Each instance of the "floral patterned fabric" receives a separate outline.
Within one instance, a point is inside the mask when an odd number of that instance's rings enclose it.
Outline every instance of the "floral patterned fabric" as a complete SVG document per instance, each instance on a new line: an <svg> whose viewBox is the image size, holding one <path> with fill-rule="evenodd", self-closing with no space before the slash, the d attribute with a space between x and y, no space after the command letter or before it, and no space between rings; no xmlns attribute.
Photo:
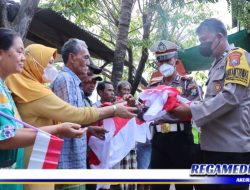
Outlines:
<svg viewBox="0 0 250 190"><path fill-rule="evenodd" d="M3 139L7 139L15 136L15 127L11 125L5 125L5 127L4 125L0 131L1 131L1 137L0 138Z"/></svg>
<svg viewBox="0 0 250 190"><path fill-rule="evenodd" d="M23 168L23 164L24 154L23 148L18 148L20 149L6 150L0 150L0 170L1 168L8 169L21 169ZM2 80L0 78L0 111L11 116L18 117L20 116L17 113L15 105L9 91ZM0 116L0 141L8 139L14 137L16 134L16 130L17 128L21 128L22 126L13 121L2 116ZM10 185L0 185L0 190L6 190L4 189L13 190L21 190L23 189L23 185L15 184L17 185L8 184Z"/></svg>
<svg viewBox="0 0 250 190"><path fill-rule="evenodd" d="M1 154L0 161L0 168L14 168L22 168L23 161L22 156L23 158L23 149L16 149L12 150L0 150L0 156ZM11 116L18 117L18 116L14 102L10 94L10 92L7 88L2 80L0 78L0 111ZM18 124L14 121L9 119L2 116L0 116L0 141L8 139L14 137L16 134L16 130L17 128L21 128L22 126Z"/></svg>

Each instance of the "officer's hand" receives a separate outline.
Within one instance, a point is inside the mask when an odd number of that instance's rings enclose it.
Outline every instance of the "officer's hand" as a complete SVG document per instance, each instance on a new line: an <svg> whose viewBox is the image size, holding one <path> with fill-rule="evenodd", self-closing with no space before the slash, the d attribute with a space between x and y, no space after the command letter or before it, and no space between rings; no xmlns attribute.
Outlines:
<svg viewBox="0 0 250 190"><path fill-rule="evenodd" d="M64 137L69 138L78 138L82 137L83 134L86 133L87 129L87 127L85 128L81 128L81 125L72 123L62 123L57 125L58 127L57 134Z"/></svg>
<svg viewBox="0 0 250 190"><path fill-rule="evenodd" d="M166 114L160 117L155 119L153 122L154 125L157 125L165 123L169 123L171 124L179 122L180 120L181 119L177 118L169 113L166 113Z"/></svg>
<svg viewBox="0 0 250 190"><path fill-rule="evenodd" d="M170 112L172 115L182 120L187 118L191 118L192 116L190 108L190 106L184 103L180 103L180 106L179 106Z"/></svg>
<svg viewBox="0 0 250 190"><path fill-rule="evenodd" d="M105 133L109 132L104 128L99 126L89 126L88 128L88 132L94 136L100 139L101 140L105 140Z"/></svg>

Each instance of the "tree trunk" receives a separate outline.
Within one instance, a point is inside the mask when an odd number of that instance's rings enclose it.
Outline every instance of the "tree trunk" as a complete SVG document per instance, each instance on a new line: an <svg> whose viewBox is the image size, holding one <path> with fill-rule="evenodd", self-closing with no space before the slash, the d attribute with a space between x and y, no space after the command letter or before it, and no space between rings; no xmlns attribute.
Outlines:
<svg viewBox="0 0 250 190"><path fill-rule="evenodd" d="M7 14L8 14L7 11L7 5L5 0L0 0L0 27L4 27L9 28L9 24Z"/></svg>
<svg viewBox="0 0 250 190"><path fill-rule="evenodd" d="M128 81L132 86L133 82L133 78L134 80L133 73L133 55L132 48L129 48L127 49L128 53L128 58L129 56L128 63Z"/></svg>
<svg viewBox="0 0 250 190"><path fill-rule="evenodd" d="M116 45L115 49L113 66L111 80L113 82L114 86L115 90L117 86L117 84L122 78L124 62L126 53L128 37L128 32L131 19L132 9L134 2L134 0L122 0L119 22L117 39L116 41Z"/></svg>
<svg viewBox="0 0 250 190"><path fill-rule="evenodd" d="M142 78L142 74L144 70L146 61L148 60L148 49L145 45L143 48L142 46L142 53L140 61L136 72L134 81L132 85L132 87L131 94L132 92L133 96L137 89L139 84L140 84ZM150 33L150 29L153 15L151 11L148 11L147 14L143 14L143 41L147 41L149 39Z"/></svg>
<svg viewBox="0 0 250 190"><path fill-rule="evenodd" d="M19 33L20 36L24 39L26 35L30 24L37 8L40 0L22 0L21 3L20 7L18 11L15 15L13 19L13 21L9 21L8 17L7 8L7 4L5 0L0 0L0 17L1 15L0 22L0 27L10 28L14 30Z"/></svg>

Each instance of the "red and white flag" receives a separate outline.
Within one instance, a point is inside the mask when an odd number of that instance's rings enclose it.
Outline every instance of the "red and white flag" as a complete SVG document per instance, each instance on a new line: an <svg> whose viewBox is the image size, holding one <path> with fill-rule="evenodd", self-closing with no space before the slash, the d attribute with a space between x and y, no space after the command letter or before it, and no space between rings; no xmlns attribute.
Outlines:
<svg viewBox="0 0 250 190"><path fill-rule="evenodd" d="M37 134L33 148L28 167L28 169L57 169L59 159L63 143L63 140L55 136L51 135L50 134L40 130L38 130Z"/></svg>
<svg viewBox="0 0 250 190"><path fill-rule="evenodd" d="M63 140L59 138L37 128L14 117L10 115L8 115L0 111L0 115L21 124L22 125L28 128L32 129L37 132L36 138L35 141L30 159L28 167L28 169L57 169L59 159L63 143Z"/></svg>
<svg viewBox="0 0 250 190"><path fill-rule="evenodd" d="M136 118L129 119L125 119L117 117L113 117L115 118L111 118L103 120L103 126L108 132L105 136L105 140L103 141L93 136L90 136L88 144L94 154L90 158L90 165L92 169L110 169L118 163L134 148L135 148L136 142L146 142L146 138L150 138L149 131L149 124L143 122L139 122Z"/></svg>

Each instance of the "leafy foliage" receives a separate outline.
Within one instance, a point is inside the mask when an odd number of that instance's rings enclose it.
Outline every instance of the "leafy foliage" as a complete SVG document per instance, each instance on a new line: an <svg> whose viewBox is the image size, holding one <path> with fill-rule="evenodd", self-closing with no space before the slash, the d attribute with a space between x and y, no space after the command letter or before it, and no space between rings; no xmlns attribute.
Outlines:
<svg viewBox="0 0 250 190"><path fill-rule="evenodd" d="M183 48L187 48L193 46L197 42L194 28L196 28L199 23L203 20L212 16L212 10L210 10L208 5L203 3L189 3L182 7L177 7L173 8L170 6L164 6L166 7L158 6L157 11L159 15L159 19L157 19L157 35L155 35L155 39L167 39L174 42Z"/></svg>
<svg viewBox="0 0 250 190"><path fill-rule="evenodd" d="M232 15L235 18L240 21L240 22L250 33L250 2L245 0L227 0L229 7L231 7Z"/></svg>
<svg viewBox="0 0 250 190"><path fill-rule="evenodd" d="M155 41L161 39L165 39L173 41L183 48L187 48L195 45L197 41L194 31L195 26L206 18L211 16L212 12L208 7L207 2L217 2L217 0L196 0L192 1L182 0L137 0L133 10L129 31L127 48L131 48L132 52L132 61L133 73L135 73L142 55L141 48L148 48ZM48 3L41 6L46 7L52 7L55 11L60 12L67 18L90 32L95 36L101 40L112 49L115 49L118 28L121 0L71 0L48 0ZM152 64L154 60L152 56L148 58L145 64L145 70L143 73L144 77L149 78L150 73L155 70ZM143 19L150 13L152 16L149 38L143 38L144 26L149 23L147 21L143 23ZM128 79L129 70L125 69L123 74L123 78ZM131 59L127 53L125 60Z"/></svg>
<svg viewBox="0 0 250 190"><path fill-rule="evenodd" d="M208 73L205 71L195 71L193 77L194 75L194 78L199 84L200 85L203 87L204 87L206 82L208 78L208 74L207 76Z"/></svg>

